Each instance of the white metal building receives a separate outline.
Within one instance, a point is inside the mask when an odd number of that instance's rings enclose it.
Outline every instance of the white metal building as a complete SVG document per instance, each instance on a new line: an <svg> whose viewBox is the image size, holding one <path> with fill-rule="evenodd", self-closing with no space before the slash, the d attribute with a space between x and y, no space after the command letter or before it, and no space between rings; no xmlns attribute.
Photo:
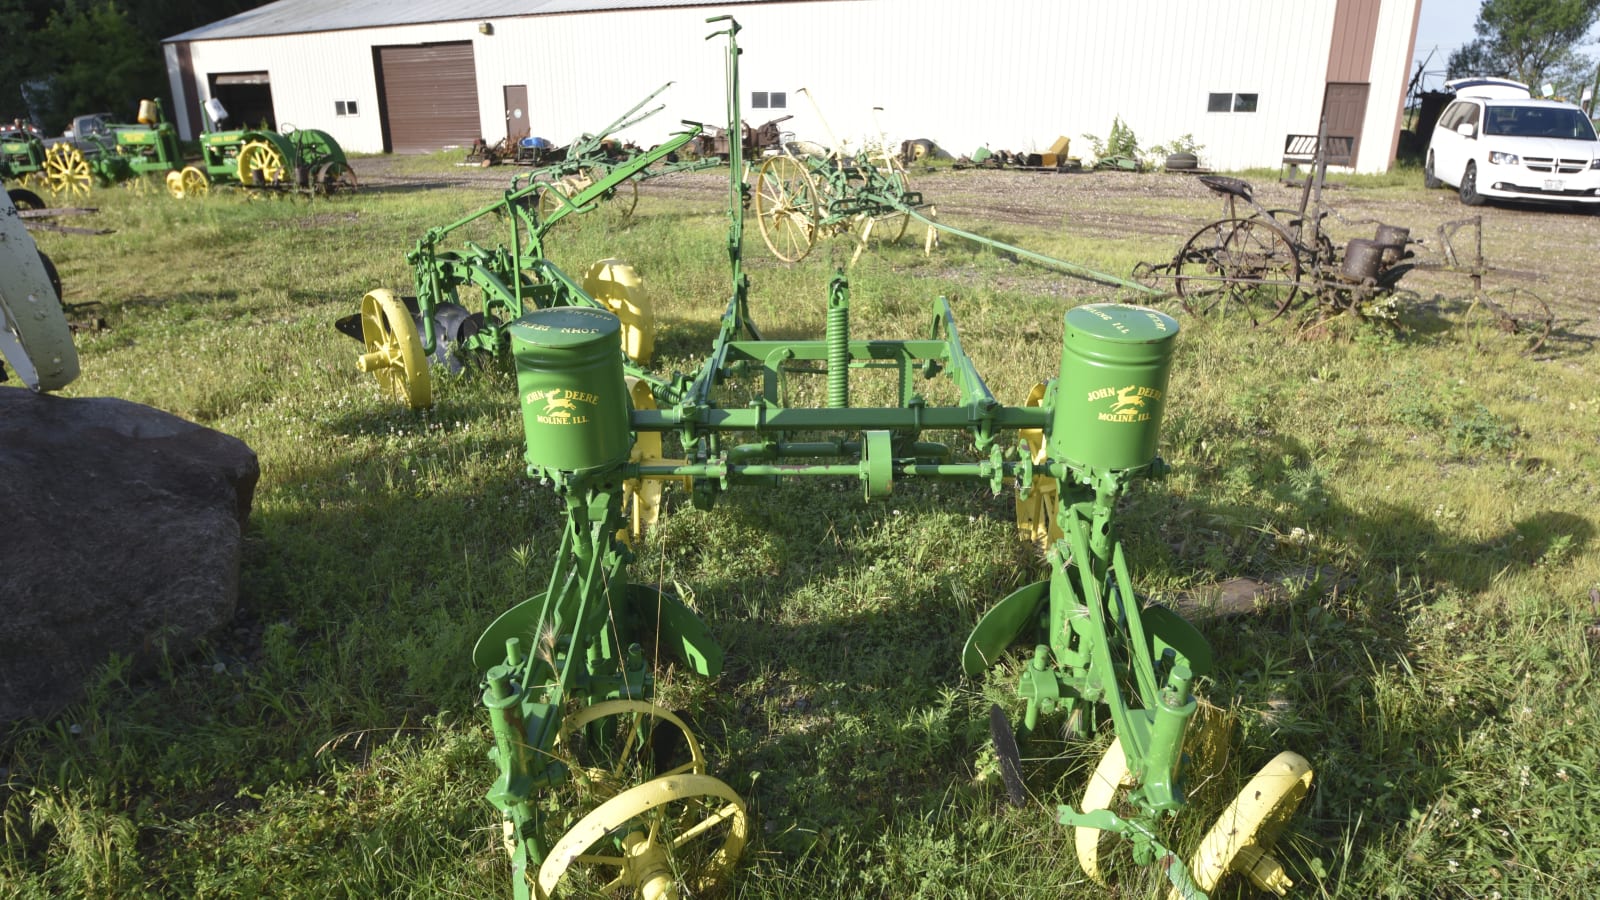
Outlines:
<svg viewBox="0 0 1600 900"><path fill-rule="evenodd" d="M229 127L260 123L328 130L349 151L421 152L527 132L558 144L599 129L667 81L676 83L656 101L668 109L620 135L648 146L676 130L681 119L725 125L723 42L706 42L708 17L732 13L741 24L744 120L754 125L791 114L783 129L822 143L875 137L874 106L891 141L927 137L955 155L976 149L1044 150L1061 134L1072 138L1075 156L1089 152L1080 134L1106 135L1119 115L1146 147L1192 134L1204 164L1221 169L1279 165L1289 134L1314 134L1326 109L1329 134L1355 137L1355 169L1381 172L1393 162L1421 0L1022 0L996 4L961 0L741 0L710 4L688 0L282 0L170 38L164 44L180 132L189 138L205 128L200 105L216 96L230 112ZM819 119L801 88L815 98L827 120Z"/></svg>

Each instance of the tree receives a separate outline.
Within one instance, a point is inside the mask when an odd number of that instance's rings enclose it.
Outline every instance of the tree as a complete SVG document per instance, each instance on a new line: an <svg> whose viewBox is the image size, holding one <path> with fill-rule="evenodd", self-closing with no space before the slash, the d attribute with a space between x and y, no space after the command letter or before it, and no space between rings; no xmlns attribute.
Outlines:
<svg viewBox="0 0 1600 900"><path fill-rule="evenodd" d="M1587 61L1578 50L1585 36L1600 18L1600 0L1483 0L1475 26L1477 39L1451 54L1448 71L1450 77L1477 75L1508 77L1537 88L1545 82L1587 67ZM1573 85L1562 85L1568 91Z"/></svg>

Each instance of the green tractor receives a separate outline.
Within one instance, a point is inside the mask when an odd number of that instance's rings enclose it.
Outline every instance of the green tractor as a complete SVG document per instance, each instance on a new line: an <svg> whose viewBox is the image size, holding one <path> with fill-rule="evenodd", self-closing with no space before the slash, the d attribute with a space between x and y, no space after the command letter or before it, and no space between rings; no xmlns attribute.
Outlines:
<svg viewBox="0 0 1600 900"><path fill-rule="evenodd" d="M43 208L44 204L39 195L32 189L46 186L44 174L45 142L39 133L19 120L0 128L0 181L17 183L8 187L7 192L17 209Z"/></svg>
<svg viewBox="0 0 1600 900"><path fill-rule="evenodd" d="M214 97L207 102L205 109L208 128L200 137L202 158L198 165L187 166L181 172L175 194L182 196L191 191L204 191L211 183L239 185L252 192L310 192L321 196L353 192L359 184L339 143L329 134L320 130L287 128L282 131L251 129L220 130L216 127L227 118L227 113Z"/></svg>
<svg viewBox="0 0 1600 900"><path fill-rule="evenodd" d="M141 100L136 124L110 124L104 132L77 134L75 142L63 141L51 145L44 150L43 171L47 184L53 193L86 196L93 187L122 183L138 186L148 185L151 176L166 176L169 184L173 173L184 165L176 129L164 119L159 101Z"/></svg>

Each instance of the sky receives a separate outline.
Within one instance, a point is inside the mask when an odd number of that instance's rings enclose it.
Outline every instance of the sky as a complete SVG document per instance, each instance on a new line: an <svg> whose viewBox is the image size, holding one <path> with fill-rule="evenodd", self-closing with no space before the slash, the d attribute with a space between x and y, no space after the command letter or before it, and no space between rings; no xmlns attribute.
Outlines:
<svg viewBox="0 0 1600 900"><path fill-rule="evenodd" d="M1461 46L1475 39L1474 25L1482 0L1422 0L1411 72L1415 74L1417 65L1427 59L1422 87L1426 89L1441 89L1450 54ZM1430 61L1428 55L1437 48Z"/></svg>

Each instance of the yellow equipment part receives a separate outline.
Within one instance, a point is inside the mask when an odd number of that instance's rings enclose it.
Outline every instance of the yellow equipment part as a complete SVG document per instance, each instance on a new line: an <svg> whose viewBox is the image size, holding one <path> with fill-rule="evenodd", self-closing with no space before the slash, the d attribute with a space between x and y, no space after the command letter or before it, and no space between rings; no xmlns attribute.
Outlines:
<svg viewBox="0 0 1600 900"><path fill-rule="evenodd" d="M692 486L689 477L666 477L629 479L624 481L623 511L630 523L626 533L619 532L618 537L632 546L637 546L645 534L658 520L663 490L667 483L676 482L686 490ZM687 460L663 458L661 433L655 432L637 432L635 436L629 462L654 465L665 464L684 465ZM634 409L653 409L657 408L649 383L632 376L626 378Z"/></svg>
<svg viewBox="0 0 1600 900"><path fill-rule="evenodd" d="M49 189L56 194L67 192L75 196L87 196L93 184L93 178L87 161L77 148L69 144L56 144L45 150L44 169Z"/></svg>
<svg viewBox="0 0 1600 900"><path fill-rule="evenodd" d="M404 402L412 409L422 409L431 406L431 383L428 363L416 325L405 306L388 291L380 289L366 294L362 300L361 323L366 352L357 358L357 370L374 374L386 394Z"/></svg>
<svg viewBox="0 0 1600 900"><path fill-rule="evenodd" d="M706 774L707 762L699 743L686 723L672 712L647 702L628 700L613 700L594 704L564 718L554 746L556 753L566 760L570 780L589 797L602 801L617 795L632 784L642 781L641 767L655 763L650 747L656 730L670 727L677 731L685 746L687 761L667 771L653 772L654 777L684 774ZM602 748L587 744L586 732L591 724L606 718L617 718L613 728L615 745ZM576 745L581 742L585 744L581 751Z"/></svg>
<svg viewBox="0 0 1600 900"><path fill-rule="evenodd" d="M644 288L641 278L632 266L618 259L603 259L593 264L584 277L581 288L593 299L603 302L622 322L622 348L629 358L641 365L648 365L652 355L657 326L652 302Z"/></svg>
<svg viewBox="0 0 1600 900"><path fill-rule="evenodd" d="M286 179L286 171L281 154L270 144L264 141L252 141L247 143L240 149L237 161L237 176L242 185L248 188L273 187L282 184Z"/></svg>
<svg viewBox="0 0 1600 900"><path fill-rule="evenodd" d="M180 172L180 176L184 197L196 197L203 196L209 193L210 179L206 172L195 166L187 166Z"/></svg>
<svg viewBox="0 0 1600 900"><path fill-rule="evenodd" d="M1059 487L1056 478L1035 474L1031 491L1024 496L1020 494L1016 501L1016 515L1019 534L1023 539L1036 545L1042 551L1064 536L1057 522ZM1020 429L1019 438L1028 444L1035 467L1048 461L1047 439L1042 429ZM1046 383L1035 383L1023 404L1027 407L1037 407L1041 405L1047 390Z"/></svg>
<svg viewBox="0 0 1600 900"><path fill-rule="evenodd" d="M636 891L647 900L676 900L681 896L702 896L730 872L748 840L748 821L745 805L732 788L709 774L680 774L648 780L609 799L583 818L554 844L538 871L534 894L540 900L556 899L558 885L569 872L587 873L593 880L575 894L611 896L622 890Z"/></svg>
<svg viewBox="0 0 1600 900"><path fill-rule="evenodd" d="M1283 896L1293 884L1286 874L1281 863L1269 854L1279 834L1309 790L1314 775L1309 762L1294 752L1284 751L1259 771L1218 818L1195 852L1189 863L1191 875L1197 887L1209 894L1228 872L1244 872L1259 889ZM1181 894L1174 888L1167 900L1179 900Z"/></svg>
<svg viewBox="0 0 1600 900"><path fill-rule="evenodd" d="M1110 808L1119 792L1133 786L1133 778L1118 736L1109 746L1090 778L1081 801L1080 813ZM1086 874L1097 883L1106 885L1106 878L1100 862L1103 838L1114 841L1115 837L1099 829L1077 826L1074 830L1075 847L1080 865Z"/></svg>
<svg viewBox="0 0 1600 900"><path fill-rule="evenodd" d="M177 199L183 199L185 194L182 177L182 173L178 171L169 171L164 179L165 185L170 195Z"/></svg>

